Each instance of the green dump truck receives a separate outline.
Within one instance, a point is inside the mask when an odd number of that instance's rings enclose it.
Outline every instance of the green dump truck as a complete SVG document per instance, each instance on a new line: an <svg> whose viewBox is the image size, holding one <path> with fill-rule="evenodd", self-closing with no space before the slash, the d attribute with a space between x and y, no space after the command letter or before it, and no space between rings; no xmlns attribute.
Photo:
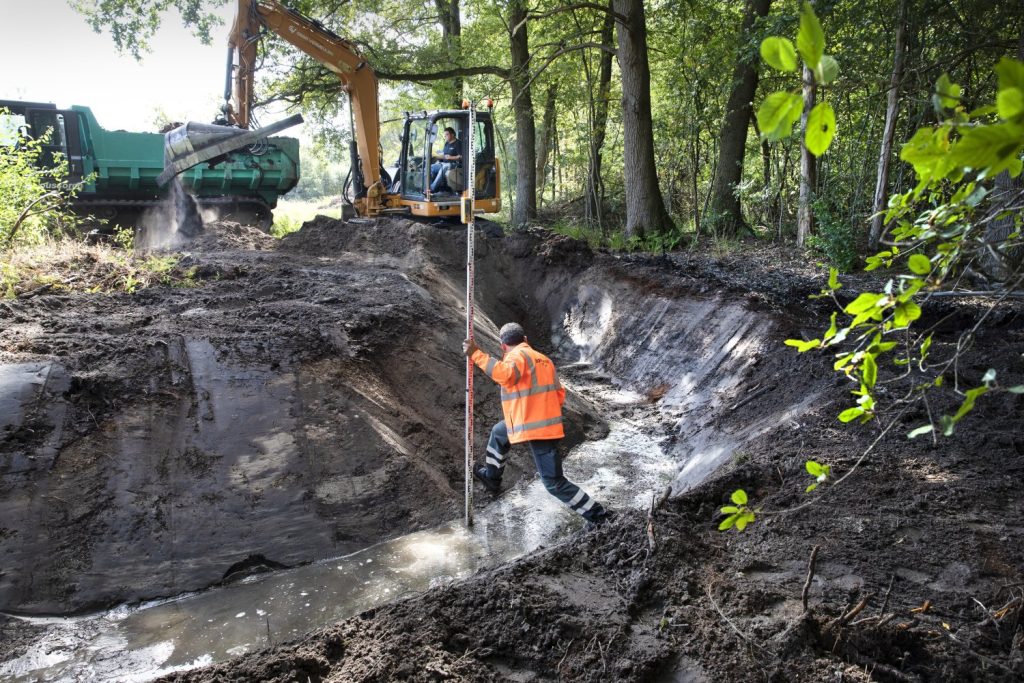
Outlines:
<svg viewBox="0 0 1024 683"><path fill-rule="evenodd" d="M105 219L111 224L134 225L145 210L162 203L170 188L158 185L157 178L165 167L165 136L160 133L110 131L101 127L88 107L79 106L59 110L54 104L0 100L0 114L8 131L16 127L20 134L43 139L42 165L52 165L58 154L67 159L71 183L88 179L74 202L75 212ZM272 212L279 198L297 184L300 171L298 139L283 137L271 137L186 170L178 176L184 189L196 199L200 209L216 209L223 218L268 229L272 222Z"/></svg>

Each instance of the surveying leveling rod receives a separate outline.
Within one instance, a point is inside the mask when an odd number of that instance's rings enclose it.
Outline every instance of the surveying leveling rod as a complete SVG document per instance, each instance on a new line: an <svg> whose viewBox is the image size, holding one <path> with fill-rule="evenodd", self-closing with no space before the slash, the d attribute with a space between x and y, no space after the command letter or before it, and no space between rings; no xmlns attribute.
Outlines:
<svg viewBox="0 0 1024 683"><path fill-rule="evenodd" d="M466 338L472 341L474 337L474 286L475 276L474 267L475 197L476 119L474 102L466 101L463 106L468 106L469 116L469 127L467 144L468 154L464 164L465 193L461 205L462 220L467 226L466 295ZM473 359L466 357L465 455L465 522L467 526L473 526L473 404L474 400L473 383Z"/></svg>

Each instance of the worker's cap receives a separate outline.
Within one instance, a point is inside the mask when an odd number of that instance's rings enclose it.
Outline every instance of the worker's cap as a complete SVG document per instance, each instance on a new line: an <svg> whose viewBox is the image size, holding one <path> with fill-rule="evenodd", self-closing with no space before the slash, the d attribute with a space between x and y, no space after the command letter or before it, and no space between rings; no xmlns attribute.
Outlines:
<svg viewBox="0 0 1024 683"><path fill-rule="evenodd" d="M525 338L525 332L520 324L512 322L502 326L499 331L499 337L502 343L509 346L513 346L522 343Z"/></svg>

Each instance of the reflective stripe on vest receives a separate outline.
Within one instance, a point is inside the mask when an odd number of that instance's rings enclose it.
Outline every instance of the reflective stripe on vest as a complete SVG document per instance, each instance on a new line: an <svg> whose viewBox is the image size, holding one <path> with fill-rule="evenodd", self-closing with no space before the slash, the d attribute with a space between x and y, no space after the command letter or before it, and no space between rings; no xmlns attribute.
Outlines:
<svg viewBox="0 0 1024 683"><path fill-rule="evenodd" d="M510 433L514 435L527 431L543 427L562 424L562 417L558 416L550 419L532 422L520 425L513 426Z"/></svg>
<svg viewBox="0 0 1024 683"><path fill-rule="evenodd" d="M560 384L556 382L555 384L540 386L532 386L531 388L513 392L507 392L503 389L501 392L501 399L503 402L532 395L544 393L551 391L556 391L560 388Z"/></svg>
<svg viewBox="0 0 1024 683"><path fill-rule="evenodd" d="M497 363L496 359L489 356L485 372L492 380L494 378L492 373Z"/></svg>

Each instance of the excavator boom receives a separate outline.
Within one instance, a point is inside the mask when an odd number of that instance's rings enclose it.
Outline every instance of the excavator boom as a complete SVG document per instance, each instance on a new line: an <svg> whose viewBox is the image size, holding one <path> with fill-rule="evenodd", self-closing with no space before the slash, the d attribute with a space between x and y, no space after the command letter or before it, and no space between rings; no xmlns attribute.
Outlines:
<svg viewBox="0 0 1024 683"><path fill-rule="evenodd" d="M385 190L381 182L379 137L378 84L376 74L359 52L357 46L314 21L273 0L238 0L238 7L229 39L229 65L233 65L237 55L237 66L234 76L233 102L228 109L229 120L242 128L250 127L254 97L253 87L257 56L256 49L261 30L269 30L325 66L340 79L343 90L349 94L354 120L359 122L354 131L361 169L354 169L354 175L361 178L365 192L357 191L357 196L365 194L365 208L360 213L375 215L383 208L381 198Z"/></svg>

